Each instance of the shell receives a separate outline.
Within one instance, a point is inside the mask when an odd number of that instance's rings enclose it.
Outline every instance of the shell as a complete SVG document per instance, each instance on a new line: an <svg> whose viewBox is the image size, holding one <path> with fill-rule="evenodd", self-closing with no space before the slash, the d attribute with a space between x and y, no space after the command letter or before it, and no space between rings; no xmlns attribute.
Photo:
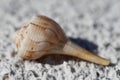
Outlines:
<svg viewBox="0 0 120 80"><path fill-rule="evenodd" d="M69 41L61 27L54 21L51 19L42 15L41 15L33 17L30 21L29 24L26 25L16 32L14 36L14 40L16 44L18 50L18 54L21 58L30 60L37 59L43 56L44 55L53 53L70 55L78 57L84 60L85 60L99 64L103 65L107 65L109 64L109 60L102 58L90 52L85 50L78 46L74 44Z"/></svg>
<svg viewBox="0 0 120 80"><path fill-rule="evenodd" d="M16 32L15 37L16 45L18 49L18 54L24 59L36 59L40 57L45 53L46 53L51 49L57 46L59 46L61 48L64 46L67 41L67 37L65 35L63 31L56 22L44 16L36 16L32 18L32 19L27 26L25 26L18 31Z"/></svg>

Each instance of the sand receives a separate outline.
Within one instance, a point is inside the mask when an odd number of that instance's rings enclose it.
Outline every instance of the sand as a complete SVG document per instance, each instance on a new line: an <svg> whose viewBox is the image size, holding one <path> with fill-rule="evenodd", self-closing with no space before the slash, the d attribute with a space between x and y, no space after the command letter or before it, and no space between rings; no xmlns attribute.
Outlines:
<svg viewBox="0 0 120 80"><path fill-rule="evenodd" d="M53 1L47 0L1 0L0 3L0 80L120 80L120 9L119 11L120 5L120 1L118 0L85 0L51 0ZM65 32L68 37L74 42L84 48L95 53L96 54L102 57L110 59L111 63L110 65L105 67L100 65L98 65L84 61L76 59L70 58L66 60L67 56L63 56L59 57L59 55L57 55L53 57L51 55L43 58L41 60L33 61L27 61L20 60L18 56L17 57L16 47L11 37L14 33L14 32L20 28L26 23L27 23L32 16L36 15L39 14L45 15L53 19L59 23Z"/></svg>

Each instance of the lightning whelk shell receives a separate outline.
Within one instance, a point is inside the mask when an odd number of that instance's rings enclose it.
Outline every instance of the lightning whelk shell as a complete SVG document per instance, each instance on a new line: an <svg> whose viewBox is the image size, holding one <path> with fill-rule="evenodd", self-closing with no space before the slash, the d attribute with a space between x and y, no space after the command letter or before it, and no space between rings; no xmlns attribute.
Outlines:
<svg viewBox="0 0 120 80"><path fill-rule="evenodd" d="M19 56L23 58L24 59L32 60L33 59L37 59L44 55L51 54L51 53L58 54L64 54L74 56L84 60L98 64L104 65L108 65L110 62L109 60L98 56L84 49L69 41L64 32L61 28L56 22L49 18L41 15L40 16L36 16L31 19L29 23L16 32L14 36L14 40L16 44L18 51Z"/></svg>

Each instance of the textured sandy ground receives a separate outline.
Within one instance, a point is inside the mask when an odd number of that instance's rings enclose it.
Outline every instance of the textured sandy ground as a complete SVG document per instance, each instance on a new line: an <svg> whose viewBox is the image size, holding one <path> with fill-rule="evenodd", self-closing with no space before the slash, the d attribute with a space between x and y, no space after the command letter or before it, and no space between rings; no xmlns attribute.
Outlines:
<svg viewBox="0 0 120 80"><path fill-rule="evenodd" d="M0 80L120 80L120 1L118 0L0 0ZM73 41L84 48L93 52L100 56L110 59L112 64L109 66L105 67L91 63L86 62L76 59L71 58L67 59L66 58L68 56L63 56L59 57L58 55L53 57L51 56L44 57L43 59L36 61L25 61L19 60L16 54L16 48L11 38L11 35L24 24L33 16L37 14L42 14L47 16L50 17L58 22L64 30L65 32L71 39Z"/></svg>

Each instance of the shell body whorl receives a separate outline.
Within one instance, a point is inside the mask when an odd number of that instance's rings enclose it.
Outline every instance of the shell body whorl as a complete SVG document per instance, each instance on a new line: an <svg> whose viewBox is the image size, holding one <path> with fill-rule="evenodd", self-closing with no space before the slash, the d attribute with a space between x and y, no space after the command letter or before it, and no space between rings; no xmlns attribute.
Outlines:
<svg viewBox="0 0 120 80"><path fill-rule="evenodd" d="M63 31L57 23L49 18L44 16L36 16L32 18L27 26L23 27L18 31L16 32L15 36L14 40L15 38L16 45L18 49L18 54L24 59L36 59L40 57L45 53L49 52L50 49L58 47L61 48L63 48L64 44L67 42L67 38L64 33Z"/></svg>

